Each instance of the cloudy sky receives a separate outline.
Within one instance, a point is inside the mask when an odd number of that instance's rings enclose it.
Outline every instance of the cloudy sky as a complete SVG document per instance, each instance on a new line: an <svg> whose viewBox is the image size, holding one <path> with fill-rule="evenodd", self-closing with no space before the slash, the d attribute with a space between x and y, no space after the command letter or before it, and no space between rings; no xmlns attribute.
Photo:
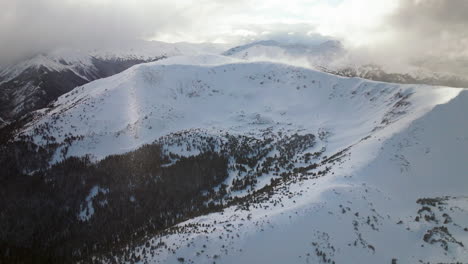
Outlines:
<svg viewBox="0 0 468 264"><path fill-rule="evenodd" d="M6 60L10 58L60 46L104 46L136 39L159 40L169 42L198 42L239 43L253 40L274 38L293 41L318 41L324 36L342 40L347 46L369 56L376 56L392 58L406 56L426 57L430 56L443 61L459 61L461 56L468 56L468 29L468 17L465 12L468 8L468 1L463 0L264 0L72 0L0 0L0 60Z"/></svg>

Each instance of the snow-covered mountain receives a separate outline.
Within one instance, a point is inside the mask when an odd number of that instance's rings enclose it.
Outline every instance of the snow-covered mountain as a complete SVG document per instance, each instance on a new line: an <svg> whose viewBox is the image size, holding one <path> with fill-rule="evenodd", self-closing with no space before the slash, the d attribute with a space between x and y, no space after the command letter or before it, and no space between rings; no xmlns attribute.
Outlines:
<svg viewBox="0 0 468 264"><path fill-rule="evenodd" d="M46 53L39 54L28 59L0 68L0 127L32 111L45 107L59 96L76 87L97 79L107 77L120 72L136 64L154 61L173 56L205 54L220 54L226 56L248 61L267 61L293 64L347 77L358 77L372 80L408 84L413 83L450 86L451 87L468 87L468 79L462 76L446 73L433 72L419 68L406 72L393 72L376 65L358 65L341 62L348 52L339 41L331 40L316 45L283 43L271 40L250 43L221 52L228 45L212 44L168 43L153 41L142 41L104 49L79 50L75 49L59 49Z"/></svg>
<svg viewBox="0 0 468 264"><path fill-rule="evenodd" d="M42 167L27 163L22 173L45 180L51 186L70 186L53 189L52 201L61 201L68 224L74 227L70 233L76 242L73 257L108 262L153 263L451 263L468 261L468 206L467 187L468 125L461 121L468 105L468 91L456 88L385 83L338 76L290 65L264 62L247 62L241 59L212 55L187 56L181 56L135 66L121 73L80 86L61 96L47 108L35 112L34 117L16 132L16 141L28 140L40 150L47 164ZM73 157L86 157L83 165ZM160 153L151 152L155 145ZM129 225L121 219L132 219ZM186 191L190 198L183 198Z"/></svg>
<svg viewBox="0 0 468 264"><path fill-rule="evenodd" d="M44 107L59 96L71 90L76 87L97 79L107 77L120 72L134 65L145 62L150 62L177 55L191 55L210 52L219 53L222 49L220 45L208 44L168 43L152 41L141 41L133 43L104 49L78 50L69 48L53 50L47 53L38 54L28 59L0 68L0 117L4 120L14 120L27 113Z"/></svg>
<svg viewBox="0 0 468 264"><path fill-rule="evenodd" d="M331 40L315 45L293 44L286 44L271 40L259 41L232 48L224 52L223 55L237 58L249 61L265 61L280 62L303 66L333 74L348 77L358 77L371 80L407 84L417 84L440 85L455 87L468 87L468 77L453 73L437 72L421 66L408 65L398 71L387 69L386 65L378 65L374 63L360 63L343 45L340 41L335 40Z"/></svg>

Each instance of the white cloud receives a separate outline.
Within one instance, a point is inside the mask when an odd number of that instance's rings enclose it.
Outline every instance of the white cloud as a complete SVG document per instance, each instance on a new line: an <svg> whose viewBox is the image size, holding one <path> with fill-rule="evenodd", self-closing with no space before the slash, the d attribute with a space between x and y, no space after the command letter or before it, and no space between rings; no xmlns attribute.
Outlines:
<svg viewBox="0 0 468 264"><path fill-rule="evenodd" d="M83 45L93 46L114 44L137 38L160 40L170 42L213 42L234 43L271 38L286 41L310 42L324 40L320 35L329 36L343 40L348 47L366 47L362 50L371 50L375 47L383 47L396 46L403 50L402 45L395 45L397 41L412 40L401 36L416 36L420 39L428 35L427 29L417 31L424 23L431 26L426 28L437 28L443 19L436 19L434 23L416 10L406 9L416 13L417 23L405 35L405 26L398 25L388 19L396 12L403 12L400 7L417 7L422 3L443 2L442 8L465 0L424 0L414 6L415 0L236 0L45 0L0 1L0 63L9 58L29 54L58 46ZM454 40L459 35L446 32L439 37ZM433 37L428 39L441 48L451 47L437 42L437 38ZM382 53L380 48L367 56ZM460 16L464 18L464 8L457 8L462 10Z"/></svg>
<svg viewBox="0 0 468 264"><path fill-rule="evenodd" d="M307 33L309 32L318 33L339 38L351 45L361 45L370 43L376 38L385 38L385 34L372 34L381 29L382 23L388 15L394 11L398 4L396 0L292 0L285 1L281 0L243 0L230 2L226 1L204 0L194 7L189 4L181 11L181 15L191 21L190 25L175 29L170 32L156 32L153 39L175 42L182 41L208 42L221 39L231 42L242 41L265 37L265 31L275 35L278 31L285 32ZM249 32L249 34L239 34L239 32ZM308 26L308 30L303 29Z"/></svg>

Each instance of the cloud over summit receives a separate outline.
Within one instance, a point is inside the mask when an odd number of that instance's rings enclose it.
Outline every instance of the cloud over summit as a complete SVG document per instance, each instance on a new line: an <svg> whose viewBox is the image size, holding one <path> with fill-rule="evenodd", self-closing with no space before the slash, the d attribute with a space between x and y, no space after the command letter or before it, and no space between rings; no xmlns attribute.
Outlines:
<svg viewBox="0 0 468 264"><path fill-rule="evenodd" d="M138 39L152 39L166 41L209 42L226 42L236 44L244 42L266 39L305 43L323 40L323 35L342 40L350 47L357 43L353 48L358 57L363 57L367 60L390 64L394 61L411 61L415 63L424 63L438 70L443 69L464 71L468 56L468 17L465 13L468 8L468 1L463 0L292 0L287 2L276 0L242 0L238 1L216 0L202 0L198 1L184 0L159 1L143 0L133 1L123 0L16 0L0 2L0 64L19 58L59 47L91 48L118 45Z"/></svg>

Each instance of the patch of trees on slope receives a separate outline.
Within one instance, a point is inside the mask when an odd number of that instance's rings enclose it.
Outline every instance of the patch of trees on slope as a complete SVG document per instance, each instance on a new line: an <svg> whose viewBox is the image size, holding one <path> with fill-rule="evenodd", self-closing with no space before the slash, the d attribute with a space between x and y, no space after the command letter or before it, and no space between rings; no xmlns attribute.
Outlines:
<svg viewBox="0 0 468 264"><path fill-rule="evenodd" d="M161 154L161 147L157 144L146 145L135 151L121 155L110 156L100 162L92 163L88 157L76 158L69 158L49 168L44 164L53 156L54 145L41 147L26 141L3 141L0 145L0 227L0 263L68 263L81 260L90 261L89 257L96 254L107 254L147 235L154 234L188 218L216 210L220 206L209 202L217 195L212 189L226 179L228 162L226 158L216 153L208 152L193 157L183 158L172 164L168 164L168 158ZM92 207L91 214L89 209L82 218L77 212L85 211L86 207ZM106 191L98 191L90 198L93 188ZM34 173L23 173L37 169Z"/></svg>

